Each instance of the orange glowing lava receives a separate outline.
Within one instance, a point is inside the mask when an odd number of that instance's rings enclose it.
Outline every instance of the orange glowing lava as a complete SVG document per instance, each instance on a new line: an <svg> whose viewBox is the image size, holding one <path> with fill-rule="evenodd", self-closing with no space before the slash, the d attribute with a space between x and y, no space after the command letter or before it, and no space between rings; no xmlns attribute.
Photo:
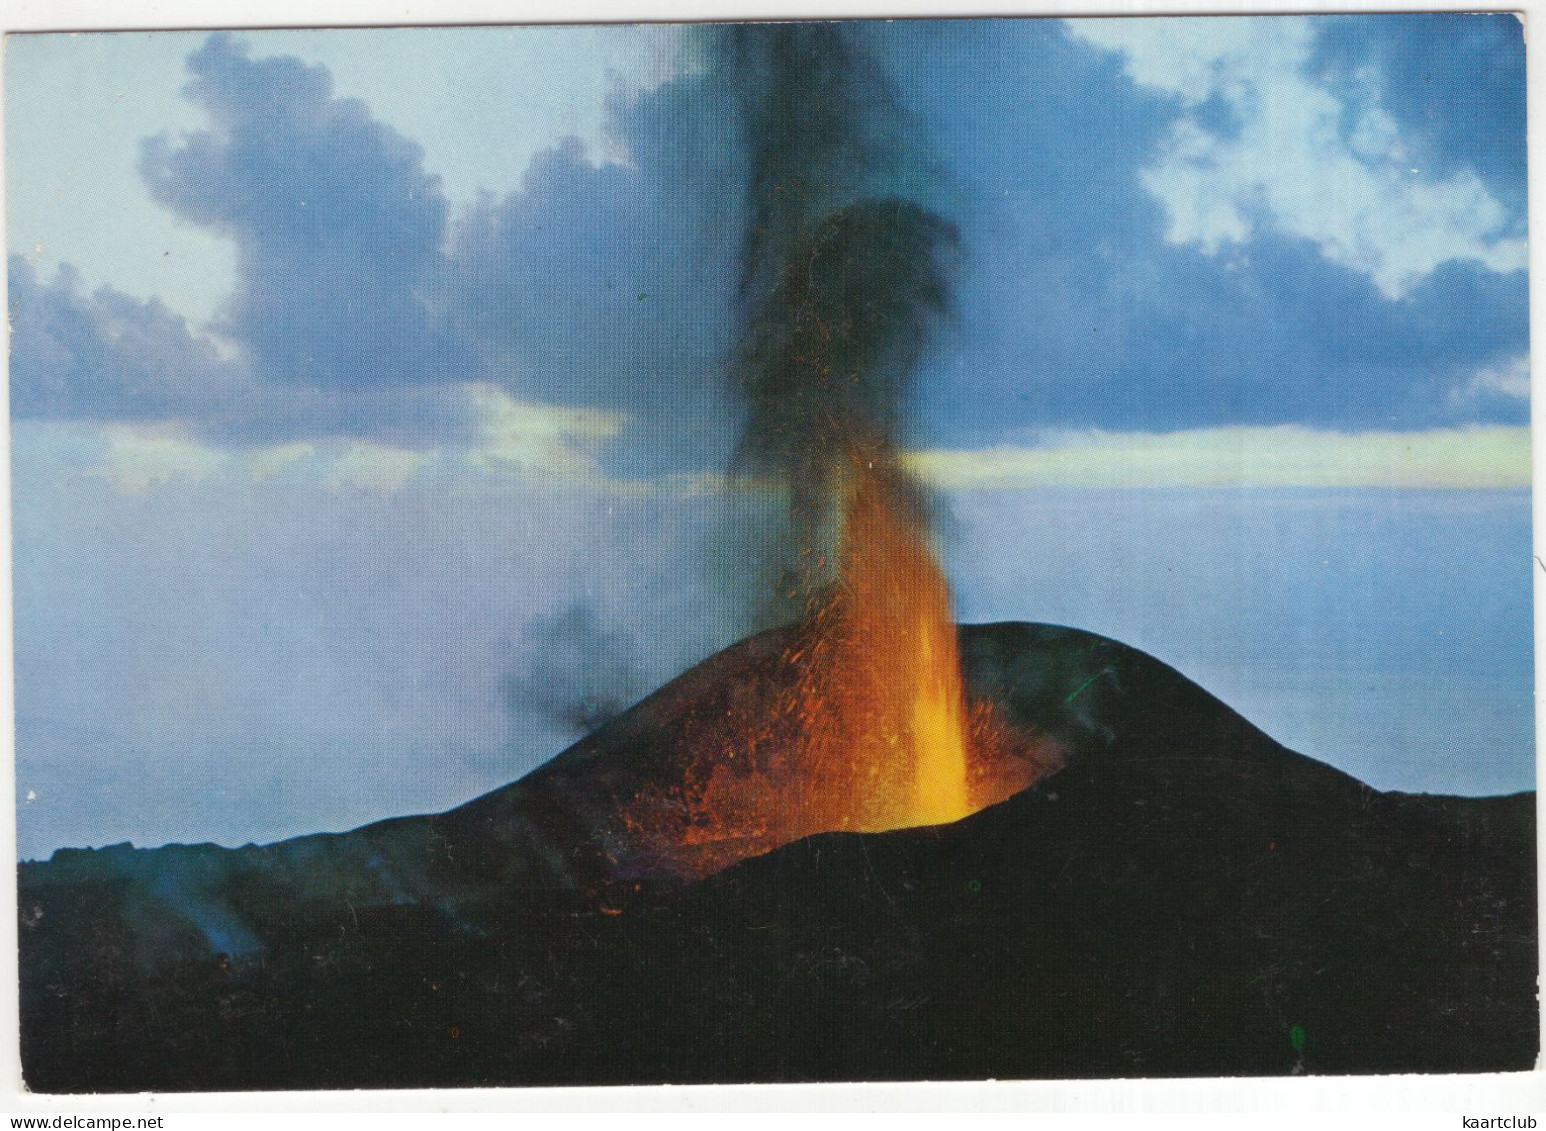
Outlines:
<svg viewBox="0 0 1546 1131"><path fill-rule="evenodd" d="M798 689L808 763L822 765L820 775L832 788L833 827L869 831L951 822L974 811L969 788L967 712L957 643L946 583L932 556L920 521L870 458L856 456L838 557L837 586L813 614L815 639Z"/></svg>
<svg viewBox="0 0 1546 1131"><path fill-rule="evenodd" d="M903 481L880 459L861 451L849 461L834 583L814 600L792 643L759 679L712 689L687 713L676 739L683 766L681 783L643 793L626 806L625 821L645 855L677 875L701 876L805 836L828 831L874 832L957 821L1026 787L1062 759L1055 742L1011 729L990 702L968 703L946 581L930 549L922 514Z"/></svg>

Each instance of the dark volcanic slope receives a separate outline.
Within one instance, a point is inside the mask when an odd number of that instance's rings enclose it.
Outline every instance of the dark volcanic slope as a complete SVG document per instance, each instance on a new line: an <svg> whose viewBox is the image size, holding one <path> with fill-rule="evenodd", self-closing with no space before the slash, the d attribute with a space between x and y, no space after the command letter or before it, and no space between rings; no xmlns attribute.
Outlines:
<svg viewBox="0 0 1546 1131"><path fill-rule="evenodd" d="M665 991L678 1018L718 1013L726 1030L712 1043L687 1028L630 1049L663 1077L759 1076L773 1060L787 1078L931 1078L1529 1069L1537 1052L1533 794L1485 801L1381 794L1334 770L1282 748L1197 687L1120 646L1091 642L1118 674L1094 713L1112 737L1043 786L950 827L866 837L833 835L811 838L707 880L674 907L699 945ZM1039 654L1047 630L1002 625L968 637L973 660L1013 671ZM1011 701L1035 683L1009 676Z"/></svg>
<svg viewBox="0 0 1546 1131"><path fill-rule="evenodd" d="M1002 624L963 630L969 684L1070 749L1070 764L1040 787L951 826L876 835L832 834L805 839L674 893L607 885L608 804L669 759L675 683L531 777L444 815L386 822L355 833L232 852L208 847L65 854L21 870L23 1058L28 1085L42 1091L482 1084L1003 1077L1528 1069L1537 1053L1534 797L1467 799L1382 794L1277 744L1173 670L1120 644L1068 629ZM756 671L777 639L759 637L684 676L695 695Z"/></svg>

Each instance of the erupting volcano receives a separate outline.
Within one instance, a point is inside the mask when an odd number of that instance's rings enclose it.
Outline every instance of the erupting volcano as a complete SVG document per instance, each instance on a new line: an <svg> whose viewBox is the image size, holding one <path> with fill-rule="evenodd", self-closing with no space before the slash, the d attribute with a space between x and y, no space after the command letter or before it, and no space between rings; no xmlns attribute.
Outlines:
<svg viewBox="0 0 1546 1131"><path fill-rule="evenodd" d="M744 415L729 486L770 501L771 551L743 565L750 629L520 778L449 810L267 844L66 849L20 868L21 1055L35 1091L954 1079L1528 1069L1539 1052L1534 797L1462 798L1383 793L1282 746L1179 672L1131 647L1075 629L1016 623L957 626L931 525L931 499L905 469L911 385L951 307L958 232L926 204L932 168L853 27L797 23L710 29L748 160L735 346L720 369Z"/></svg>
<svg viewBox="0 0 1546 1131"><path fill-rule="evenodd" d="M834 579L812 603L771 666L724 703L713 696L690 706L680 724L675 768L628 804L626 822L644 857L673 873L697 878L814 833L836 831L874 832L952 822L1014 794L1062 763L1062 752L1051 738L1008 725L990 699L968 699L946 581L930 550L920 514L895 488L895 471L862 450L855 452L845 475Z"/></svg>
<svg viewBox="0 0 1546 1131"><path fill-rule="evenodd" d="M630 821L660 855L695 875L820 830L878 831L954 821L1025 787L1053 758L1030 736L1011 737L988 705L967 703L947 584L930 545L927 499L898 463L912 377L936 323L951 310L949 269L957 234L944 219L894 191L916 177L917 155L898 150L895 110L879 70L833 25L790 25L727 31L726 54L736 62L742 123L751 154L749 227L744 241L741 328L734 375L748 408L737 469L782 487L789 499L787 535L765 573L778 577L773 611L798 613L797 642L782 655L782 692L756 709L700 721L685 750L681 787L647 795L630 808Z"/></svg>

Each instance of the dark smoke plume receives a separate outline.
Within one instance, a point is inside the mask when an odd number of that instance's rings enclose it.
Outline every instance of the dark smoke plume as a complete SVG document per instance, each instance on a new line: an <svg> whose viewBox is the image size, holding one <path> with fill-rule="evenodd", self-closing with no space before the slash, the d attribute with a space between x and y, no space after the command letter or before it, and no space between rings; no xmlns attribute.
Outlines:
<svg viewBox="0 0 1546 1131"><path fill-rule="evenodd" d="M634 637L624 630L605 628L589 604L576 603L555 616L534 618L525 626L520 654L504 688L506 699L517 718L533 713L578 736L590 733L642 697L652 686L649 676L641 669Z"/></svg>
<svg viewBox="0 0 1546 1131"><path fill-rule="evenodd" d="M857 460L869 464L898 503L922 517L921 495L897 463L913 376L938 322L951 311L950 269L959 244L955 227L918 202L929 186L927 165L880 67L863 48L856 24L740 25L724 30L723 54L736 91L748 159L748 226L743 240L740 319L733 371L747 410L734 471L775 481L789 492L789 537L782 548L775 620L784 618L830 579L834 527L841 523L844 488Z"/></svg>

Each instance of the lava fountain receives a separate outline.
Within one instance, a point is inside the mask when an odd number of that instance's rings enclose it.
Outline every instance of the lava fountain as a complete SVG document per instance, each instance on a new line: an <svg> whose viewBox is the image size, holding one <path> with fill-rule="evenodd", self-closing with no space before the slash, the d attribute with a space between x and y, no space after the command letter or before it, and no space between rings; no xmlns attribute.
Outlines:
<svg viewBox="0 0 1546 1131"><path fill-rule="evenodd" d="M812 610L812 645L803 657L801 717L806 721L805 760L820 775L822 765L844 758L849 764L826 772L848 801L838 826L869 831L953 821L973 811L968 780L969 736L958 649L946 582L928 547L924 529L887 480L897 474L861 448L851 459L852 472L833 591Z"/></svg>
<svg viewBox="0 0 1546 1131"><path fill-rule="evenodd" d="M646 700L653 724L673 733L672 772L639 791L625 809L627 874L697 878L803 837L828 831L875 832L953 822L1022 790L1062 764L1066 754L1055 740L1010 725L991 701L967 696L947 584L930 548L923 516L892 463L857 448L850 458L833 577L795 624L753 639L687 673L673 686L670 700Z"/></svg>
<svg viewBox="0 0 1546 1131"><path fill-rule="evenodd" d="M686 712L676 733L681 780L657 784L635 797L625 814L634 841L667 872L697 876L812 833L843 830L872 832L953 822L1024 787L1059 760L1052 742L1012 732L987 705L968 702L947 584L931 546L925 491L900 465L910 386L937 324L951 313L951 272L958 242L956 228L920 201L932 164L913 143L881 66L865 50L854 25L744 25L723 30L719 42L749 156L739 335L731 372L747 412L735 469L744 483L775 484L788 499L786 533L762 573L778 577L772 622L794 622L780 656L732 689L710 688Z"/></svg>

